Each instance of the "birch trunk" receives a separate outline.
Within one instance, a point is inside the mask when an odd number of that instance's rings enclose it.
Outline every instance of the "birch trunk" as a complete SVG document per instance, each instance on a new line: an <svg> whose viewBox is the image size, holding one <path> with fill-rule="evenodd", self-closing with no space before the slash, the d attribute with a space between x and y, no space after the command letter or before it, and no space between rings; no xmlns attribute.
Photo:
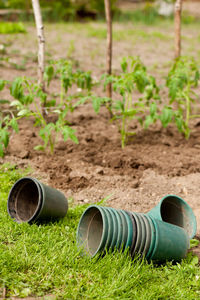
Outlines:
<svg viewBox="0 0 200 300"><path fill-rule="evenodd" d="M107 52L106 67L106 71L108 75L111 75L112 73L112 25L111 8L111 1L109 0L104 0L105 8L106 19L107 25ZM110 82L107 86L107 97L112 98L112 86Z"/></svg>
<svg viewBox="0 0 200 300"><path fill-rule="evenodd" d="M175 37L175 58L176 58L180 57L181 53L181 18L182 4L182 0L176 0L175 4L174 13Z"/></svg>
<svg viewBox="0 0 200 300"><path fill-rule="evenodd" d="M42 17L41 13L39 0L32 0L32 3L35 20L36 24L38 41L38 82L44 91L45 90L44 77L44 59L45 47L44 28L42 21Z"/></svg>

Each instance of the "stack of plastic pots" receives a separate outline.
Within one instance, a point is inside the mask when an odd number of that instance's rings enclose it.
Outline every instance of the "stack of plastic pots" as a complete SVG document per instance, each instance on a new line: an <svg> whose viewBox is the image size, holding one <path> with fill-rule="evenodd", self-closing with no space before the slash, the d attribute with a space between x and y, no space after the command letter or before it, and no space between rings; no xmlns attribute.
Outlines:
<svg viewBox="0 0 200 300"><path fill-rule="evenodd" d="M195 234L196 228L196 219L191 209L185 201L178 197L173 195L168 195L162 199L160 203L155 210L145 214L135 213L122 210L118 210L108 207L103 207L96 205L89 206L81 217L78 227L77 234L77 243L82 252L92 257L98 254L103 254L108 250L112 250L117 249L123 251L128 248L132 258L137 254L143 255L147 259L161 262L168 260L179 260L185 257L189 246L189 239ZM177 220L173 220L173 208L170 208L171 203L176 207L174 217ZM166 219L169 218L167 221L162 219Z"/></svg>

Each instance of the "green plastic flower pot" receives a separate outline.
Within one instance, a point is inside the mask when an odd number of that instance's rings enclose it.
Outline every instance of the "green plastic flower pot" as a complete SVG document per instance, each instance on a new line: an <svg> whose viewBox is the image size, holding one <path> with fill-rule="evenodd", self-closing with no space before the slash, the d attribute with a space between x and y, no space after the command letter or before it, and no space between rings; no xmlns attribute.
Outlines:
<svg viewBox="0 0 200 300"><path fill-rule="evenodd" d="M107 220L108 225L107 238L105 248L106 249L112 248L111 249L114 247L113 245L114 229L115 231L114 224L114 220L113 216L109 210L103 207L101 207L102 210Z"/></svg>
<svg viewBox="0 0 200 300"><path fill-rule="evenodd" d="M136 224L136 230L137 234L136 235L136 239L135 246L132 252L132 256L134 256L134 255L139 253L139 249L140 249L143 238L142 227L140 219L137 214L132 212L132 214L135 220Z"/></svg>
<svg viewBox="0 0 200 300"><path fill-rule="evenodd" d="M145 227L145 231L146 235L145 238L145 242L144 247L142 253L143 257L144 255L145 257L148 252L150 247L152 236L151 227L149 223L149 221L145 215L141 214L140 215L143 220Z"/></svg>
<svg viewBox="0 0 200 300"><path fill-rule="evenodd" d="M108 208L108 210L111 216L113 223L113 229L112 240L110 246L110 247L113 251L114 249L117 245L118 235L118 226L117 215L114 209L110 208Z"/></svg>
<svg viewBox="0 0 200 300"><path fill-rule="evenodd" d="M154 248L152 253L150 257L149 256L150 259L155 261L162 262L169 260L179 261L180 260L186 256L187 251L189 247L189 238L187 232L182 228L178 226L165 222L161 221L157 219L151 218L155 228L156 235Z"/></svg>
<svg viewBox="0 0 200 300"><path fill-rule="evenodd" d="M135 219L131 212L126 211L127 215L128 214L132 224L132 241L130 247L130 253L133 258L133 253L134 251L137 238L137 227Z"/></svg>
<svg viewBox="0 0 200 300"><path fill-rule="evenodd" d="M110 208L93 205L86 209L80 219L77 231L77 246L81 249L83 254L86 254L92 257L98 254L104 254L108 250L112 250L116 249L124 251L127 248L133 258L135 254L139 254L150 260L162 262L168 260L180 260L186 255L189 244L189 238L187 233L184 228L159 220L148 215Z"/></svg>
<svg viewBox="0 0 200 300"><path fill-rule="evenodd" d="M38 180L34 178L30 177L23 177L16 182L11 189L8 197L8 201L7 206L8 212L12 219L19 223L26 222L30 223L34 222L39 221L51 220L63 217L66 215L68 208L68 202L63 193L42 183Z"/></svg>
<svg viewBox="0 0 200 300"><path fill-rule="evenodd" d="M92 257L96 255L97 253L101 253L105 248L107 241L109 227L108 229L108 221L103 209L99 206L94 205L87 208L82 215L78 225L77 234L77 244L79 249L81 249L82 253Z"/></svg>
<svg viewBox="0 0 200 300"><path fill-rule="evenodd" d="M148 252L152 242L153 233L151 232L152 230L153 224L151 228L148 217L140 213L133 213L132 211L132 218L133 218L135 222L135 226L132 228L136 228L133 231L135 237L132 238L132 243L134 243L134 246L131 247L131 255L133 258L135 254L139 254L145 257ZM135 243L134 241L135 239Z"/></svg>
<svg viewBox="0 0 200 300"><path fill-rule="evenodd" d="M142 254L144 250L145 245L147 238L147 234L145 224L143 219L141 215L142 214L138 214L137 212L137 215L139 219L141 226L141 241L138 252L140 254Z"/></svg>
<svg viewBox="0 0 200 300"><path fill-rule="evenodd" d="M164 197L163 197L157 206L156 206L146 214L146 215L165 222L176 225L185 229L188 234L190 239L194 237L196 233L197 225L195 216L190 206L181 198L175 195L168 195Z"/></svg>
<svg viewBox="0 0 200 300"><path fill-rule="evenodd" d="M116 211L120 214L122 221L122 229L123 233L121 237L122 241L121 248L123 252L126 246L128 235L128 226L125 215L122 210L118 210Z"/></svg>
<svg viewBox="0 0 200 300"><path fill-rule="evenodd" d="M122 237L123 235L123 227L122 220L121 216L116 209L112 208L108 207L110 208L106 208L110 210L111 210L114 216L115 216L116 224L116 233L117 237L115 241L115 245L114 247L118 249L121 249L123 241Z"/></svg>
<svg viewBox="0 0 200 300"><path fill-rule="evenodd" d="M146 259L148 260L151 256L155 246L156 236L156 230L150 217L146 215L146 217L149 223L151 232L151 238L149 248L146 254Z"/></svg>
<svg viewBox="0 0 200 300"><path fill-rule="evenodd" d="M112 208L107 207L103 207L96 205L92 205L86 209L82 215L78 225L77 234L77 245L79 249L81 249L82 253L88 255L92 257L98 254L103 254L107 250L112 250L115 248L123 251L127 248L130 248L132 244L133 230L131 218L129 216L125 211L121 210L116 210Z"/></svg>
<svg viewBox="0 0 200 300"><path fill-rule="evenodd" d="M124 214L127 224L127 240L125 246L125 248L129 248L129 250L132 244L133 232L133 226L132 221L130 217L127 213L126 211L122 210L120 211Z"/></svg>

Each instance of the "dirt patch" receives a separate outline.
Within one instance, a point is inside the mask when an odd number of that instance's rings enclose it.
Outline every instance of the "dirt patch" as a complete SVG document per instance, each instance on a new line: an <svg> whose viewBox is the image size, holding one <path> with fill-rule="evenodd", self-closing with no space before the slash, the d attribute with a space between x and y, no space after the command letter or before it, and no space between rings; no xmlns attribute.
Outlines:
<svg viewBox="0 0 200 300"><path fill-rule="evenodd" d="M63 191L67 197L73 197L75 202L97 202L111 194L108 204L115 207L127 209L140 212L145 212L153 207L166 194L176 194L184 198L191 205L194 210L198 210L198 201L200 190L199 184L200 176L200 167L199 163L200 159L199 145L200 135L199 128L194 126L191 137L188 142L177 132L176 128L172 126L167 129L161 129L158 125L151 129L146 131L140 129L137 136L122 150L120 140L120 136L116 125L110 125L107 112L104 108L99 116L91 111L89 119L79 123L80 115L74 115L74 127L77 131L79 140L79 146L70 141L58 143L54 156L41 152L35 152L32 147L40 142L35 131L30 130L31 125L31 121L22 122L20 126L20 133L12 137L5 160L12 160L16 161L19 167L30 164L41 174L41 178L50 185ZM95 126L91 124L91 120Z"/></svg>

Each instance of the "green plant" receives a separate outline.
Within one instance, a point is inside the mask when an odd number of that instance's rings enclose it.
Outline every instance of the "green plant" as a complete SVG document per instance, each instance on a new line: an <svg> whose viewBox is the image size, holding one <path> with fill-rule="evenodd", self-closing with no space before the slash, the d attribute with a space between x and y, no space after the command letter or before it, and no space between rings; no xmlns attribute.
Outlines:
<svg viewBox="0 0 200 300"><path fill-rule="evenodd" d="M130 21L137 22L141 22L145 24L151 25L156 23L156 22L160 21L161 17L159 16L157 8L156 8L154 3L146 2L142 7L135 9L131 10L127 10L117 11L119 12L115 15L114 16L114 20L119 21L126 21L124 22Z"/></svg>
<svg viewBox="0 0 200 300"><path fill-rule="evenodd" d="M197 247L199 244L199 240L195 239L191 239L190 242L190 249L194 247Z"/></svg>
<svg viewBox="0 0 200 300"><path fill-rule="evenodd" d="M5 109L2 107L1 106L4 104L8 104L10 102L7 100L1 99L0 102L0 108L1 108L0 113L0 157L3 157L7 147L8 147L10 137L11 133L11 130L15 131L17 134L19 130L17 120L18 122L18 118L16 118L12 111L7 109ZM0 91L3 90L4 87L7 83L8 82L4 80L0 80Z"/></svg>
<svg viewBox="0 0 200 300"><path fill-rule="evenodd" d="M156 119L156 101L160 99L159 96L159 89L157 85L154 77L148 74L145 66L138 57L123 58L121 65L122 73L116 77L116 75L110 76L104 76L104 85L106 85L111 81L114 91L121 95L121 100L113 100L111 108L111 112L113 116L113 120L120 120L119 129L121 136L121 143L123 149L127 141L128 137L135 134L135 132L129 132L129 124L133 119L137 119L142 125L145 120L146 127ZM141 94L133 97L133 92ZM151 119L147 117L149 112Z"/></svg>
<svg viewBox="0 0 200 300"><path fill-rule="evenodd" d="M24 23L18 22L20 23L3 22L0 22L0 34L4 34L21 33L26 33L26 30L23 24Z"/></svg>
<svg viewBox="0 0 200 300"><path fill-rule="evenodd" d="M17 118L15 118L11 111L2 111L4 112L0 112L0 157L3 157L6 149L8 147L11 131L10 129L13 129L17 134L19 131L17 120ZM3 114L7 113L6 114L6 115Z"/></svg>
<svg viewBox="0 0 200 300"><path fill-rule="evenodd" d="M198 63L192 58L185 57L181 57L176 60L169 73L167 79L166 84L169 90L169 95L170 99L168 108L165 108L164 113L165 116L164 119L168 119L166 125L170 122L174 120L180 132L184 133L185 137L189 139L190 132L190 128L189 123L190 119L196 118L200 117L197 106L199 98L198 94L195 92L195 88L197 88L199 83L200 75ZM172 109L172 104L176 105L178 109Z"/></svg>
<svg viewBox="0 0 200 300"><path fill-rule="evenodd" d="M79 69L75 70L73 70L73 66L72 62L68 60L61 59L56 61L51 61L49 65L46 67L44 77L47 82L47 86L49 87L51 82L54 78L56 78L60 80L60 90L59 94L60 100L60 108L64 105L68 107L72 112L73 108L73 102L74 98L78 98L83 95L83 90L90 91L93 85L92 81L91 72L84 72ZM73 93L73 94L72 98L68 93L70 89L74 84L77 88L76 93Z"/></svg>
<svg viewBox="0 0 200 300"><path fill-rule="evenodd" d="M6 53L6 49L7 51L6 46L3 42L3 44L0 44L0 53L1 55L5 55Z"/></svg>
<svg viewBox="0 0 200 300"><path fill-rule="evenodd" d="M84 95L83 90L91 91L92 85L92 80L90 72L84 72L80 70L74 70L71 62L63 60L53 61L48 67L47 65L45 72L45 77L48 87L53 79L56 78L60 80L60 92L56 95L49 95L43 91L39 85L32 79L25 77L18 77L12 82L0 81L0 91L4 88L5 84L10 86L10 94L15 100L11 101L10 106L15 108L17 111L17 117L11 120L7 115L4 119L1 132L1 153L2 149L7 147L9 142L8 135L8 128L11 126L16 129L15 121L21 118L28 118L33 117L35 122L35 126L40 127L39 134L43 142L43 144L35 146L35 150L43 150L50 148L52 154L59 137L62 136L64 141L69 139L78 144L78 140L76 136L75 131L70 125L67 119L67 114L74 111L74 110L78 105L77 99L82 99ZM48 122L48 118L43 113L44 108L48 117L49 114L54 114L56 121L54 122ZM74 86L77 92L69 94L69 90ZM59 97L59 101L56 100L57 96Z"/></svg>
<svg viewBox="0 0 200 300"><path fill-rule="evenodd" d="M17 108L17 116L21 118L24 117L34 117L35 125L40 127L39 135L43 141L43 145L39 145L35 147L35 150L44 150L49 147L52 153L54 152L54 148L58 138L61 134L65 142L69 138L78 144L78 141L75 134L75 130L70 127L65 119L68 111L68 107L61 109L55 109L56 102L54 99L47 101L47 94L43 92L40 86L26 77L17 77L12 83L10 89L10 94L16 99L10 103L11 106ZM42 113L43 102L45 104L45 108L47 111L53 108L53 113L57 114L57 120L54 124L53 122L48 123Z"/></svg>
<svg viewBox="0 0 200 300"><path fill-rule="evenodd" d="M18 64L17 62L12 60L13 59L8 58L7 62L11 65L10 66L17 70L24 70L22 71L26 70L27 59L24 57Z"/></svg>
<svg viewBox="0 0 200 300"><path fill-rule="evenodd" d="M74 40L70 40L69 42L69 46L67 50L67 58L72 58L73 55L75 51L75 41Z"/></svg>
<svg viewBox="0 0 200 300"><path fill-rule="evenodd" d="M11 111L12 120L9 115L5 115L0 124L1 128L0 145L1 149L0 153L1 157L5 148L7 148L9 141L9 128L11 127L16 131L18 131L17 120L25 117L28 118L33 117L35 122L35 126L40 127L39 134L44 143L35 147L36 150L43 150L50 148L52 154L59 137L61 135L64 141L70 139L78 144L78 140L75 134L75 130L72 128L67 120L67 114L74 111L74 110L78 105L77 98L81 103L80 99L84 97L84 89L90 91L93 85L90 72L84 72L78 69L74 70L71 61L61 60L57 61L52 61L51 64L46 67L45 76L48 88L54 78L60 80L60 91L55 95L50 95L43 91L39 85L35 81L30 78L22 77L18 77L12 82L1 80L0 83L0 90L2 90L6 84L10 89L10 94L15 100L11 101L10 106L18 111L16 119ZM50 114L54 114L56 121L54 122L48 122L48 120L43 113L44 108L48 116ZM69 91L72 87L76 88L76 92L69 93ZM6 101L5 100L1 100L0 104ZM57 101L57 97L59 97L59 101Z"/></svg>

